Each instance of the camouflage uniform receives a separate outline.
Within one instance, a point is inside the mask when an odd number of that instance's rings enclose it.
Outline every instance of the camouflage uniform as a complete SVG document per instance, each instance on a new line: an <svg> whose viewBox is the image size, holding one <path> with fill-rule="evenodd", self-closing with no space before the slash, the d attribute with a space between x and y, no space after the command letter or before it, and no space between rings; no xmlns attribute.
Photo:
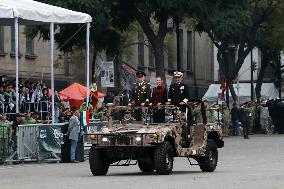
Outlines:
<svg viewBox="0 0 284 189"><path fill-rule="evenodd" d="M268 128L268 119L269 115L268 111L268 107L261 107L260 110L260 121L261 129L262 133L266 133Z"/></svg>
<svg viewBox="0 0 284 189"><path fill-rule="evenodd" d="M228 108L224 108L223 111L223 115L224 113L223 118L223 129L222 127L224 135L227 136L229 135L229 130L230 122L231 118L229 109Z"/></svg>
<svg viewBox="0 0 284 189"><path fill-rule="evenodd" d="M133 87L132 94L132 104L136 106L141 106L141 103L148 103L150 102L151 94L151 87L150 83L143 81L145 82L139 83L135 83Z"/></svg>
<svg viewBox="0 0 284 189"><path fill-rule="evenodd" d="M141 106L142 103L145 103L146 106L150 101L151 95L151 90L150 83L143 81L145 82L139 83L138 82L134 84L132 92L132 99L131 101L134 106ZM141 115L142 117L142 111L139 109L134 111L134 117L137 121L141 121L142 120Z"/></svg>
<svg viewBox="0 0 284 189"><path fill-rule="evenodd" d="M10 122L6 120L0 120L0 166L3 163L8 156L9 142L10 142L11 132Z"/></svg>
<svg viewBox="0 0 284 189"><path fill-rule="evenodd" d="M250 114L249 110L245 108L241 108L240 111L240 120L242 125L243 131L243 133L244 139L248 139L248 135L249 121L249 114Z"/></svg>

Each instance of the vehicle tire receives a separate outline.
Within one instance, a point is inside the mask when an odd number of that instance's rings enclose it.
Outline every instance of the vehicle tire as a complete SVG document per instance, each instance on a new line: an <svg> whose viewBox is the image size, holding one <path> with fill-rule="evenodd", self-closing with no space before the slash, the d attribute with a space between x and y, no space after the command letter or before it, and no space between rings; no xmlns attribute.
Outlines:
<svg viewBox="0 0 284 189"><path fill-rule="evenodd" d="M218 152L216 144L214 140L210 139L208 139L206 147L205 156L198 159L197 160L199 164L200 168L203 172L212 172L216 169L218 160Z"/></svg>
<svg viewBox="0 0 284 189"><path fill-rule="evenodd" d="M149 172L153 172L154 170L154 164L151 159L147 160L138 160L138 165L141 171L146 173Z"/></svg>
<svg viewBox="0 0 284 189"><path fill-rule="evenodd" d="M109 165L109 164L107 160L107 156L106 149L102 148L95 148L95 146L93 145L90 150L89 155L89 159L90 169L92 173L94 176L101 175L106 175L108 171Z"/></svg>
<svg viewBox="0 0 284 189"><path fill-rule="evenodd" d="M157 174L162 175L167 175L171 173L173 168L173 163L174 157L173 148L170 142L166 141L164 141L161 145L156 147L154 155L154 161L156 172Z"/></svg>

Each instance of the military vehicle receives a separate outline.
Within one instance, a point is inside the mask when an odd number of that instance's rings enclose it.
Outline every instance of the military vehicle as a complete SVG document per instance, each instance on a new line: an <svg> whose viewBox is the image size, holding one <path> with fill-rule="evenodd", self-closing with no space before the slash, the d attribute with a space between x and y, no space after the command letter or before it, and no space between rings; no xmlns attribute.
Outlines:
<svg viewBox="0 0 284 189"><path fill-rule="evenodd" d="M155 172L160 175L166 175L172 172L174 160L175 157L187 157L191 165L199 165L202 172L213 172L216 168L218 160L218 152L217 148L222 148L224 145L222 131L220 123L206 123L206 114L202 113L202 102L192 102L187 104L189 112L181 112L179 107L170 105L166 105L155 107L146 107L118 106L108 105L106 112L106 116L108 119L108 126L97 132L87 135L92 142L92 146L89 153L89 159L90 169L93 175L106 175L110 166L121 166L138 165L142 172ZM165 109L167 117L173 117L165 123L151 123L151 113L160 108ZM137 122L132 119L133 112L141 111L142 118L142 122ZM112 118L114 113L119 113L122 118L120 124L113 124ZM200 114L203 119L200 124L198 117ZM194 159L198 163L192 163L189 159ZM193 114L193 108L195 113Z"/></svg>

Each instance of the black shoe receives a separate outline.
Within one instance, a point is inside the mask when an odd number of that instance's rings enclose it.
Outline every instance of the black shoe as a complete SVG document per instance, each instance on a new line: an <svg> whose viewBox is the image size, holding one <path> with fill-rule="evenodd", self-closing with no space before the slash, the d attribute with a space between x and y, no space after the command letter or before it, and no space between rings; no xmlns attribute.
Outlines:
<svg viewBox="0 0 284 189"><path fill-rule="evenodd" d="M72 160L71 163L78 163L80 162L76 160Z"/></svg>

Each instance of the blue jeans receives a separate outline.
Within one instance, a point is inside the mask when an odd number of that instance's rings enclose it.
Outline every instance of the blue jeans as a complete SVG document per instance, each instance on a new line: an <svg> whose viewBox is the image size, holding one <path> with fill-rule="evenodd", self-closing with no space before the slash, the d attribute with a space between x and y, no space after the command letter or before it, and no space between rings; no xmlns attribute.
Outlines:
<svg viewBox="0 0 284 189"><path fill-rule="evenodd" d="M233 122L232 120L233 128L233 136L239 136L239 126L240 128L239 124L239 120L234 120Z"/></svg>
<svg viewBox="0 0 284 189"><path fill-rule="evenodd" d="M76 156L76 154L77 142L79 141L75 140L71 140L71 150L70 148L71 161L74 161Z"/></svg>

